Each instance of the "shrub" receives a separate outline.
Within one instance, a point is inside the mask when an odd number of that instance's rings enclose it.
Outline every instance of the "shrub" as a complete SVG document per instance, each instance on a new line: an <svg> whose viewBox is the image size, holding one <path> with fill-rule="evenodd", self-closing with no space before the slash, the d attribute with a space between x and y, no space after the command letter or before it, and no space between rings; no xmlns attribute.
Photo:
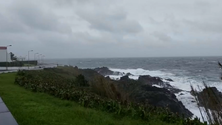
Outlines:
<svg viewBox="0 0 222 125"><path fill-rule="evenodd" d="M78 86L89 86L88 81L84 79L86 78L81 74L77 76L75 80L75 82L76 82Z"/></svg>
<svg viewBox="0 0 222 125"><path fill-rule="evenodd" d="M172 123L196 125L203 124L197 120L192 120L188 119L186 120L179 116L170 112L167 109L159 108L148 105L139 104L131 102L124 103L127 99L123 91L118 90L118 88L115 84L115 82L111 80L107 80L106 78L102 77L97 77L90 83L91 87L87 87L88 85L83 75L78 75L75 80L73 84L69 84L70 80L60 74L55 73L52 71L43 70L39 71L18 71L15 81L15 83L26 88L35 92L42 92L47 93L54 96L62 99L75 101L85 107L99 109L107 112L114 113L118 116L128 116L134 118L140 118L144 120L148 121L152 118L156 118L168 123ZM75 84L77 83L85 87L80 87Z"/></svg>
<svg viewBox="0 0 222 125"><path fill-rule="evenodd" d="M120 102L125 104L129 102L129 98L127 94L120 90L119 89L116 84L115 81L113 81L108 78L106 78L102 76L96 76L91 82L91 86L94 92L100 95L101 96L106 97L111 99L120 101Z"/></svg>

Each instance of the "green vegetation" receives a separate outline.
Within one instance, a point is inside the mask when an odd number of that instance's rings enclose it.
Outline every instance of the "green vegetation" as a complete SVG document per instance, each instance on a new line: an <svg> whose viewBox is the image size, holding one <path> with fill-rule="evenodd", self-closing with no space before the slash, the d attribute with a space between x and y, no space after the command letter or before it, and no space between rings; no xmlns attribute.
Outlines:
<svg viewBox="0 0 222 125"><path fill-rule="evenodd" d="M75 124L99 124L103 125L112 124L140 124L163 125L167 124L184 125L201 125L198 119L192 120L183 118L170 112L166 109L154 107L149 105L136 104L127 100L126 95L117 88L114 83L107 82L105 78L97 75L92 75L91 70L77 70L76 68L66 67L62 67L58 68L48 69L36 71L20 71L16 74L0 74L0 95L3 99L20 125L33 124L31 125L44 124L68 124L66 125ZM18 85L25 87L23 88L19 87ZM92 81L88 81L91 77ZM15 84L13 84L15 78Z"/></svg>
<svg viewBox="0 0 222 125"><path fill-rule="evenodd" d="M22 66L35 66L37 65L31 64L25 64Z"/></svg>
<svg viewBox="0 0 222 125"><path fill-rule="evenodd" d="M17 121L19 125L147 125L148 123L144 121L140 120L131 119L127 117L120 118L115 116L116 115L83 107L76 103L72 101L62 100L49 95L44 93L35 93L18 86L14 84L14 79L16 75L15 73L10 73L8 74L0 74L0 95ZM155 125L164 125L165 123L158 121L154 119L149 122L150 124Z"/></svg>
<svg viewBox="0 0 222 125"><path fill-rule="evenodd" d="M9 67L17 67L28 66L28 65L32 66L36 66L38 63L38 62L34 60L35 61L20 61L6 62L0 62L0 67L4 67L8 66Z"/></svg>

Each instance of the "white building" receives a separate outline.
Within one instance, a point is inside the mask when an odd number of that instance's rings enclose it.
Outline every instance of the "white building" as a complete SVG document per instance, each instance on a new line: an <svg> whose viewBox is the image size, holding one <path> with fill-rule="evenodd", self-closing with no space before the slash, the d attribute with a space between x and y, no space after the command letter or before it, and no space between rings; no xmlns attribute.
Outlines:
<svg viewBox="0 0 222 125"><path fill-rule="evenodd" d="M7 51L7 47L4 47L0 46L0 62L7 62L5 61L10 62L11 62L11 57L9 53Z"/></svg>

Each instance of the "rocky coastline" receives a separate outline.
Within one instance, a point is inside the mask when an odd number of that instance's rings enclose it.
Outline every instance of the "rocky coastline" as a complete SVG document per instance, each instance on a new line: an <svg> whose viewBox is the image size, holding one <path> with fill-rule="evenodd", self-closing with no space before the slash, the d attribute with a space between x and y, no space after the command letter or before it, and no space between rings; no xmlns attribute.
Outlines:
<svg viewBox="0 0 222 125"><path fill-rule="evenodd" d="M175 94L180 92L183 91L170 85L169 82L173 81L173 80L169 78L167 79L163 79L159 77L153 77L149 75L143 75L139 76L138 80L134 80L129 78L129 76L133 76L133 75L129 73L115 72L106 67L99 67L101 68L96 68L94 69L95 71L111 80L108 76L111 75L119 75L123 76L119 79L115 79L115 80L120 88L129 93L130 97L134 99L134 101L138 102L139 103L146 103L154 106L161 107L166 107L170 109L170 111L171 111L180 115L184 115L186 117L192 117L193 114L187 109L185 107L182 103L182 102L177 99L175 95Z"/></svg>

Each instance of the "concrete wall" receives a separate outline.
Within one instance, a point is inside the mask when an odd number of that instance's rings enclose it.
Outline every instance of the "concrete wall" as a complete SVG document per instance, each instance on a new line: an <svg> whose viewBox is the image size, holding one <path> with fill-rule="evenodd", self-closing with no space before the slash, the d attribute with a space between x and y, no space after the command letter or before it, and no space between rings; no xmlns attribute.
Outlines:
<svg viewBox="0 0 222 125"><path fill-rule="evenodd" d="M0 62L6 62L6 55L7 50L4 50L0 49ZM11 62L11 57L9 53L7 53L8 58L7 59L8 59L7 62Z"/></svg>

